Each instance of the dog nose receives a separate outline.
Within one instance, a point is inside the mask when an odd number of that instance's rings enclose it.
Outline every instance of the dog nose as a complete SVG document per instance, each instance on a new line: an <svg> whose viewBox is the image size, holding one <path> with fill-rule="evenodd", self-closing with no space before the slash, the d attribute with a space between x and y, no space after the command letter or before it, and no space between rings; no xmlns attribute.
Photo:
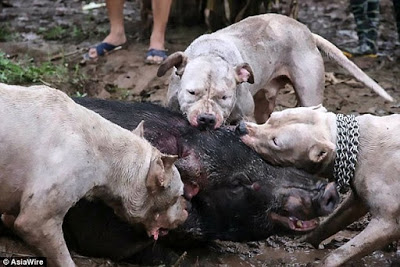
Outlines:
<svg viewBox="0 0 400 267"><path fill-rule="evenodd" d="M200 128L213 129L216 123L216 118L213 114L205 113L197 116L197 121L199 129Z"/></svg>
<svg viewBox="0 0 400 267"><path fill-rule="evenodd" d="M335 208L337 204L339 201L339 197L338 193L336 189L336 186L334 182L329 183L325 186L324 191L319 199L319 215L322 216L330 214Z"/></svg>

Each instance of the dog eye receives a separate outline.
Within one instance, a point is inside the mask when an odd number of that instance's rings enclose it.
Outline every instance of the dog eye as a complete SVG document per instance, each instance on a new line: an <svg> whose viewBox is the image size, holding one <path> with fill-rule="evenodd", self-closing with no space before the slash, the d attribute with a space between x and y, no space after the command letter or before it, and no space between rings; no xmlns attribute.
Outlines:
<svg viewBox="0 0 400 267"><path fill-rule="evenodd" d="M195 92L191 90L187 90L188 93L192 95L195 95Z"/></svg>
<svg viewBox="0 0 400 267"><path fill-rule="evenodd" d="M227 98L227 96L225 95L221 97L222 100L226 100Z"/></svg>
<svg viewBox="0 0 400 267"><path fill-rule="evenodd" d="M279 143L276 137L273 137L272 139L272 143L274 147L279 148Z"/></svg>

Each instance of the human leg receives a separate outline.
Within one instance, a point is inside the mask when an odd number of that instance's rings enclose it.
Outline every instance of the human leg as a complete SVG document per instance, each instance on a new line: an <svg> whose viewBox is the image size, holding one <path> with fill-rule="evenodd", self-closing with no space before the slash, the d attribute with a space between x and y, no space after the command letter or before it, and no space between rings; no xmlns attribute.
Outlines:
<svg viewBox="0 0 400 267"><path fill-rule="evenodd" d="M165 48L165 34L169 16L170 8L173 0L152 0L153 20L153 26L152 33L150 39L149 50L146 58L146 62L154 64L158 64L162 62L166 57Z"/></svg>
<svg viewBox="0 0 400 267"><path fill-rule="evenodd" d="M398 0L393 0L394 11L395 15L396 25L397 23L398 40L400 41L400 1Z"/></svg>
<svg viewBox="0 0 400 267"><path fill-rule="evenodd" d="M355 19L356 25L356 29L359 41L359 43L357 47L350 49L345 49L345 51L353 55L365 55L376 54L377 50L377 46L376 43L378 34L379 16L379 0L350 0L350 6Z"/></svg>
<svg viewBox="0 0 400 267"><path fill-rule="evenodd" d="M108 52L118 48L127 41L126 40L124 25L123 9L125 0L106 0L106 4L108 16L110 24L110 32L103 41L103 42L96 47L91 47L86 55L87 59L94 59L102 55L106 52Z"/></svg>
<svg viewBox="0 0 400 267"><path fill-rule="evenodd" d="M366 42L371 49L376 52L378 49L377 45L378 33L380 18L380 11L379 0L368 0L367 3L367 10L368 24L368 28L364 31L366 31Z"/></svg>

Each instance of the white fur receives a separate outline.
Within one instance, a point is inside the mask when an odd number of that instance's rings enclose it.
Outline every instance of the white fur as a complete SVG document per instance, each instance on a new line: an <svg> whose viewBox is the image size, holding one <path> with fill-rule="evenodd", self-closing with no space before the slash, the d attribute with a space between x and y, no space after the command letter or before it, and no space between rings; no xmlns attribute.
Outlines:
<svg viewBox="0 0 400 267"><path fill-rule="evenodd" d="M353 63L345 57L339 49L323 38L313 33L304 25L289 17L275 14L265 14L246 18L239 22L213 33L203 35L193 41L184 52L178 52L169 56L160 67L158 74L163 75L168 68L176 67L172 73L167 96L167 105L176 109L180 109L194 126L198 114L206 113L215 115L217 120L217 128L226 121L235 121L245 118L253 118L259 123L264 123L273 110L278 93L288 81L294 86L300 107L321 104L323 100L324 84L324 66L322 57L318 49L322 50L359 80L389 101L393 100L382 88ZM254 84L247 83L250 75L249 69L239 67L247 62L254 75ZM188 91L195 91L196 95L191 95ZM223 114L222 119L216 116ZM225 95L225 100L220 98ZM181 57L182 61L176 60Z"/></svg>
<svg viewBox="0 0 400 267"><path fill-rule="evenodd" d="M400 115L393 115L382 117L363 115L356 118L359 123L359 153L354 177L351 183L353 190L350 195L333 214L308 236L305 240L316 246L326 238L334 234L362 216L369 211L371 215L371 221L363 231L344 245L330 253L319 265L324 266L339 266L352 259L366 255L400 238L400 169L399 165L400 159ZM336 116L322 107L313 107L309 108L295 108L273 113L270 119L264 125L247 124L249 135L242 137L243 141L252 147L266 159L281 165L294 165L309 171L332 178L332 164L335 158L336 130Z"/></svg>
<svg viewBox="0 0 400 267"><path fill-rule="evenodd" d="M150 195L145 182L151 172L150 163L163 155L143 138L108 121L97 114L75 103L66 95L60 91L45 86L25 87L0 84L0 214L5 213L16 217L14 227L24 240L49 259L50 264L58 266L74 266L63 237L61 225L66 213L81 197L100 198L131 223L144 223L149 231L154 229L150 210L158 206L166 212L170 206L180 205L174 214L169 213L165 221L181 222L185 212L181 204L176 200L183 192L183 186L179 174L174 166L164 175L171 175L168 190L162 190L156 195Z"/></svg>

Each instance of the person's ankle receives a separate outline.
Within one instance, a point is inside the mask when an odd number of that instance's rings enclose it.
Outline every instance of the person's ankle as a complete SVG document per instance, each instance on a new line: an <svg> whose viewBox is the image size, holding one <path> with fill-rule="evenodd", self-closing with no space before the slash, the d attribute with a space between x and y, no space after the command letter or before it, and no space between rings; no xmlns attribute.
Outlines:
<svg viewBox="0 0 400 267"><path fill-rule="evenodd" d="M120 45L124 44L127 40L124 32L120 33L113 33L112 35L111 33L102 41L113 45Z"/></svg>
<svg viewBox="0 0 400 267"><path fill-rule="evenodd" d="M149 49L164 50L165 50L165 47L164 38L160 38L159 36L152 34L152 36L150 38Z"/></svg>
<svg viewBox="0 0 400 267"><path fill-rule="evenodd" d="M156 44L152 43L154 44L151 43L149 46L148 50L152 49L159 50L166 50L163 44L159 44L155 43Z"/></svg>

